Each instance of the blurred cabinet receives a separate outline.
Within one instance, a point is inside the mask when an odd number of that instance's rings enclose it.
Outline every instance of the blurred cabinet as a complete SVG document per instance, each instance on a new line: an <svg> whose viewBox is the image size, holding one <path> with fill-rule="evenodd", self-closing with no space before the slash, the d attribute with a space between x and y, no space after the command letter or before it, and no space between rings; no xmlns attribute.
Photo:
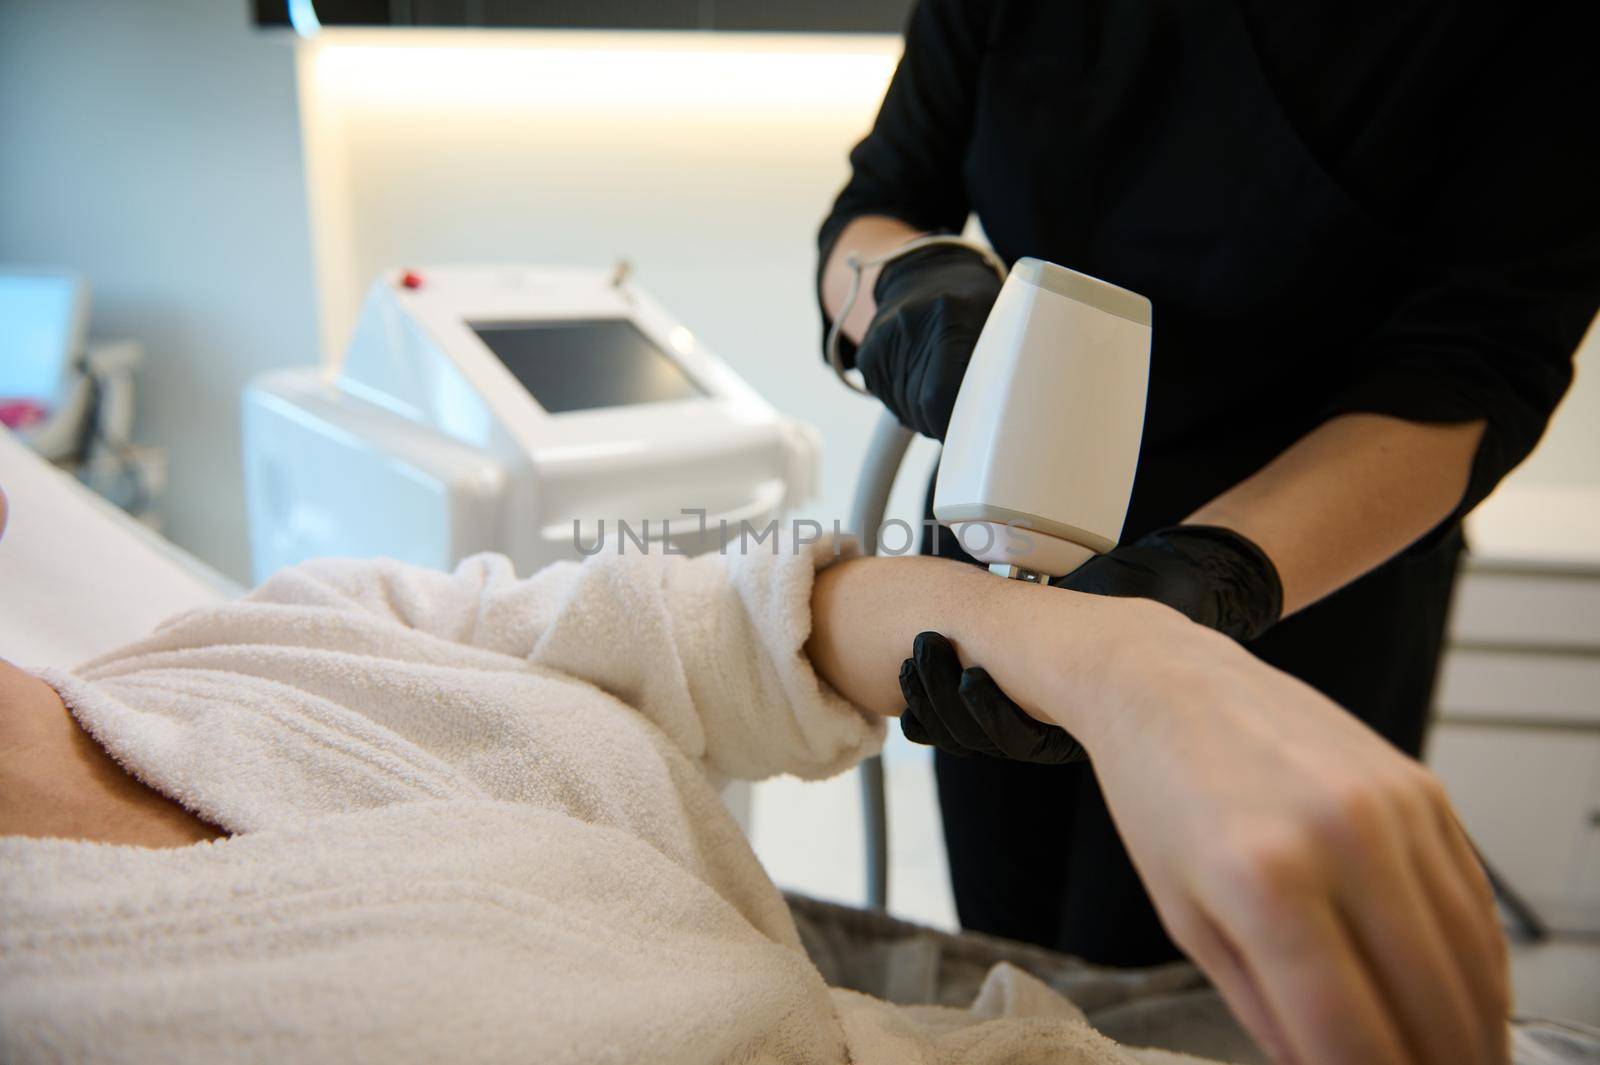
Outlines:
<svg viewBox="0 0 1600 1065"><path fill-rule="evenodd" d="M1436 722L1426 759L1445 783L1470 833L1491 863L1555 932L1600 931L1600 489L1508 485L1477 512L1469 524L1470 552L1458 583L1447 650L1436 696Z"/></svg>

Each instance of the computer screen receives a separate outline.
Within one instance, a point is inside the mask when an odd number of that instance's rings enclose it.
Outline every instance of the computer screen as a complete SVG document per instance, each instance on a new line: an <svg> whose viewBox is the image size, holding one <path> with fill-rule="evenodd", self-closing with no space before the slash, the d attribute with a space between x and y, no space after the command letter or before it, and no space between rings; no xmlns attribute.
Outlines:
<svg viewBox="0 0 1600 1065"><path fill-rule="evenodd" d="M702 397L706 395L677 363L626 318L573 321L470 322L471 328L547 412L556 413Z"/></svg>
<svg viewBox="0 0 1600 1065"><path fill-rule="evenodd" d="M80 300L85 297L82 279L66 273L0 272L0 399L30 399L46 404L55 403L65 370L82 341Z"/></svg>

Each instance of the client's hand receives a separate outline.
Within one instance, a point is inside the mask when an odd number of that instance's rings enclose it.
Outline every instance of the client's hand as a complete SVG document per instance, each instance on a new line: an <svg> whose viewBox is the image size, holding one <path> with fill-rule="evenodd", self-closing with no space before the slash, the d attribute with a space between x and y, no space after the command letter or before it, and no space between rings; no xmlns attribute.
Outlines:
<svg viewBox="0 0 1600 1065"><path fill-rule="evenodd" d="M1122 837L1171 935L1209 974L1250 1031L1282 1061L1305 1065L1397 1065L1401 1063L1493 1063L1506 1061L1508 993L1505 951L1487 882L1434 777L1308 686L1257 661L1235 641L1146 599L1089 595L1001 580L963 564L928 558L879 558L837 563L817 575L807 653L822 679L860 708L894 714L905 705L895 671L919 631L943 631L966 666L982 665L1025 714L1064 729L1086 746Z"/></svg>
<svg viewBox="0 0 1600 1065"><path fill-rule="evenodd" d="M1105 673L1141 683L1110 685L1092 726L1067 722L1087 743L1115 821L1171 935L1208 973L1244 1024L1279 1061L1303 1063L1500 1062L1507 1060L1508 987L1505 948L1488 884L1436 778L1307 685L1257 662L1229 639L1171 617L1135 629Z"/></svg>

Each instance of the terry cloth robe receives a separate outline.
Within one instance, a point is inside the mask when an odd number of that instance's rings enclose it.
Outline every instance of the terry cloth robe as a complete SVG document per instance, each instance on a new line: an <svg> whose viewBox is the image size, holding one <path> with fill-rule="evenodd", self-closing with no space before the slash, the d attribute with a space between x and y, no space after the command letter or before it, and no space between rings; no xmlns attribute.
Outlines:
<svg viewBox="0 0 1600 1065"><path fill-rule="evenodd" d="M972 1009L902 1008L825 984L803 950L787 906L716 794L719 779L836 774L879 747L883 725L822 684L805 657L814 571L836 557L828 544L797 551L787 544L737 557L597 556L518 579L505 558L483 554L444 574L387 561L318 561L283 571L240 601L181 614L141 641L69 672L41 672L85 729L134 776L232 835L175 850L11 837L0 840L0 1060L34 1061L803 1062L1118 1063L1177 1060L1155 1052L1141 1058L1096 1034L1067 1001L1015 968L997 966Z"/></svg>

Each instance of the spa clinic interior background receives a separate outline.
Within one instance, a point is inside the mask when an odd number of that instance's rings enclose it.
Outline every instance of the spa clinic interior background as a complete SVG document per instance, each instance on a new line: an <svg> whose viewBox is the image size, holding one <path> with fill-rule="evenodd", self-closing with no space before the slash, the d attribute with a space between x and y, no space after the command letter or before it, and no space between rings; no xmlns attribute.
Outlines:
<svg viewBox="0 0 1600 1065"><path fill-rule="evenodd" d="M815 516L842 518L875 409L831 380L817 354L818 321L813 303L814 227L846 174L845 152L869 124L900 47L893 37L539 33L524 31L332 31L307 46L287 32L255 29L245 0L64 0L58 3L0 1L0 262L78 269L93 282L92 332L145 343L138 436L170 452L165 531L177 543L240 581L249 574L239 455L239 388L264 369L314 363L341 351L365 284L384 266L459 260L606 264L627 256L639 280L778 407L821 428L826 444ZM1547 482L1600 481L1600 365L1591 332L1576 385L1542 449L1517 477ZM893 508L909 516L916 506L917 476L904 477ZM907 468L926 469L934 451L923 445Z"/></svg>

